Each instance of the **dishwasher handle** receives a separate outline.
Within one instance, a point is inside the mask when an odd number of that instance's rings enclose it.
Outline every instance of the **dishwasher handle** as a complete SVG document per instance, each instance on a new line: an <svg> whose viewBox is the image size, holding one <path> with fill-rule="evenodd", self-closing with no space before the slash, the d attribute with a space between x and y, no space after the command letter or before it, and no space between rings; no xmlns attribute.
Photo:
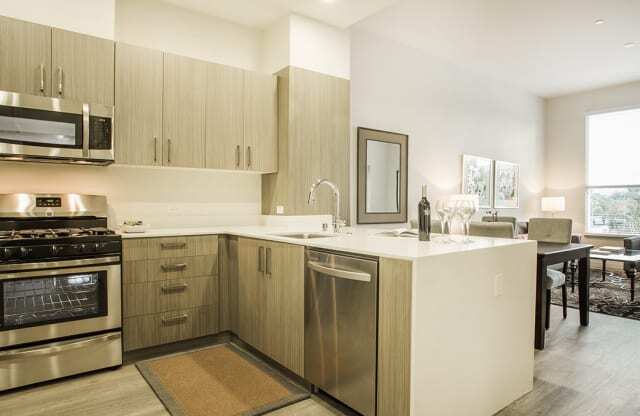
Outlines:
<svg viewBox="0 0 640 416"><path fill-rule="evenodd" d="M364 282L371 282L371 274L364 272L356 272L338 269L329 266L324 264L313 261L308 261L307 265L310 269L320 273L322 273L332 277L352 280Z"/></svg>

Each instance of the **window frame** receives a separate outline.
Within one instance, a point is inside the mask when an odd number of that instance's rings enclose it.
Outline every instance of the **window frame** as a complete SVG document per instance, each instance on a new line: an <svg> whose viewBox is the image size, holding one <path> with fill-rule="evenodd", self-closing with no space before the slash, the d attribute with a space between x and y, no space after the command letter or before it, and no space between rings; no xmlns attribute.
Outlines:
<svg viewBox="0 0 640 416"><path fill-rule="evenodd" d="M584 203L585 225L584 234L588 236L601 237L623 238L632 236L637 234L617 233L610 233L594 232L590 230L590 207L589 194L592 189L621 189L640 188L640 184L595 185L589 185L590 153L590 137L589 118L596 115L636 110L640 111L640 104L635 105L625 106L598 110L589 111L585 112L584 118L585 140L585 168L584 173L585 177L584 194Z"/></svg>

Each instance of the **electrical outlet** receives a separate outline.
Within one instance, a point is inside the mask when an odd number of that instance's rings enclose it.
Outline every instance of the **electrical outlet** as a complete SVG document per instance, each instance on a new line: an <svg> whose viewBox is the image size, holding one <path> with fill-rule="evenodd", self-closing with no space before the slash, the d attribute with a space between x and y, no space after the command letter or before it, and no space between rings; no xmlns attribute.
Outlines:
<svg viewBox="0 0 640 416"><path fill-rule="evenodd" d="M284 214L284 206L280 205L276 206L276 213L277 215L281 215Z"/></svg>
<svg viewBox="0 0 640 416"><path fill-rule="evenodd" d="M504 291L504 278L502 274L497 274L494 278L494 296L497 297L502 296Z"/></svg>

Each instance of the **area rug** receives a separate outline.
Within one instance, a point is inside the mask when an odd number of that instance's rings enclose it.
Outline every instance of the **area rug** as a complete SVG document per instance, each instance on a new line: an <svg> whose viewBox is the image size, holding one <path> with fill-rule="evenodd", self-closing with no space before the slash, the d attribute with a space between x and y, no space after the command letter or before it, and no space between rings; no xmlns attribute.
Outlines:
<svg viewBox="0 0 640 416"><path fill-rule="evenodd" d="M630 296L630 282L628 278L615 274L608 273L604 282L602 281L601 270L596 269L592 269L590 279L590 311L610 315L631 319L640 320L640 303L638 293L636 293L636 300L631 303ZM576 278L576 285L574 294L571 292L570 277L568 274L567 278L568 300L568 306L572 308L578 308L578 292L577 275ZM557 288L552 291L552 304L562 306L561 288Z"/></svg>
<svg viewBox="0 0 640 416"><path fill-rule="evenodd" d="M223 344L203 349L144 361L135 364L138 369L172 416L252 416L261 415L307 398L309 394L300 387L291 382L261 361L232 344Z"/></svg>

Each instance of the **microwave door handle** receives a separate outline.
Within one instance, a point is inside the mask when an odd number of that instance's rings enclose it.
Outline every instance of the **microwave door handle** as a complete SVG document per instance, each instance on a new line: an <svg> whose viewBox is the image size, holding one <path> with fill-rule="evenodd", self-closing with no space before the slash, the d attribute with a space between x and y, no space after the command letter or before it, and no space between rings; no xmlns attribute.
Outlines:
<svg viewBox="0 0 640 416"><path fill-rule="evenodd" d="M83 111L83 128L82 141L83 157L88 159L89 155L90 133L90 105L86 103L82 105Z"/></svg>

